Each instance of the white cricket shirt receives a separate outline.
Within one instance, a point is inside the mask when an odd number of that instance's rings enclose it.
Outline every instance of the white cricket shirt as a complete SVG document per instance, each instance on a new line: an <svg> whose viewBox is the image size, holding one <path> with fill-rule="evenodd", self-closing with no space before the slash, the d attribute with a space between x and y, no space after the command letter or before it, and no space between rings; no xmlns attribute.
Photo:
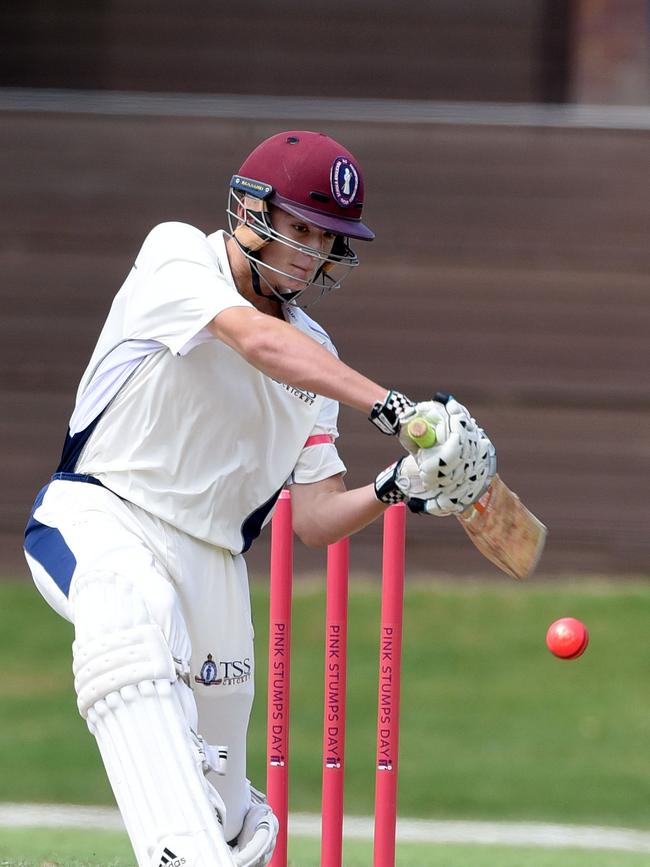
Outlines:
<svg viewBox="0 0 650 867"><path fill-rule="evenodd" d="M81 380L59 471L93 475L112 491L190 535L237 553L247 549L269 517L277 494L288 481L303 483L319 481L346 470L335 448L338 403L269 378L212 335L205 326L219 313L232 306L253 306L237 292L229 266L223 231L206 237L200 230L182 223L165 223L154 228L146 239L127 278L115 298L89 364ZM286 321L336 353L328 335L298 307L284 305Z"/></svg>

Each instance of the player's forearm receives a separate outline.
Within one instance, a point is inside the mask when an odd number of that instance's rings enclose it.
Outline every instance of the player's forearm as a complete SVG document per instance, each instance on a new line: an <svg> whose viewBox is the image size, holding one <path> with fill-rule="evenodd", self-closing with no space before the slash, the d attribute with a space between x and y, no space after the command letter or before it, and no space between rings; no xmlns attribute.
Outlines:
<svg viewBox="0 0 650 867"><path fill-rule="evenodd" d="M374 382L338 359L331 353L311 339L291 329L293 340L285 346L269 341L269 345L263 345L247 360L271 377L299 388L314 392L359 410L368 415L376 402L383 402L388 390Z"/></svg>
<svg viewBox="0 0 650 867"><path fill-rule="evenodd" d="M305 511L301 519L298 509L294 509L294 529L303 543L310 547L322 547L359 531L373 522L384 513L387 507L376 498L373 484L356 489L324 492L318 496L310 499L308 511ZM297 493L296 488L301 486L293 486L292 491Z"/></svg>
<svg viewBox="0 0 650 867"><path fill-rule="evenodd" d="M246 327L231 327L230 322L236 318L227 316L231 311L224 311L211 325L212 332L242 355L248 362L271 378L336 400L344 404L369 414L376 401L383 402L388 390L347 365L322 346L287 323L255 311L247 311Z"/></svg>

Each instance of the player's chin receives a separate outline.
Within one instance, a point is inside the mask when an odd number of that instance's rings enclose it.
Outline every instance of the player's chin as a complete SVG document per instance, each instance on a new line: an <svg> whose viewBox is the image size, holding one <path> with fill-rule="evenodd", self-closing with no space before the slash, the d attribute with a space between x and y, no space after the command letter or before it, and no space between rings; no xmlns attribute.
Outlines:
<svg viewBox="0 0 650 867"><path fill-rule="evenodd" d="M282 295L289 295L306 288L307 282L303 279L293 278L283 278L281 283L276 283L275 288L278 293Z"/></svg>

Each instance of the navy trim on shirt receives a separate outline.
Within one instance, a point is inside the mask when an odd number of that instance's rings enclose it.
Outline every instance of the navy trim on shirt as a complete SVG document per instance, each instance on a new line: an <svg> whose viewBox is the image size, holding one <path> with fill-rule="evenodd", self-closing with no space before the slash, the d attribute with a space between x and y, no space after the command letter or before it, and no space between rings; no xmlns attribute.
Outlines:
<svg viewBox="0 0 650 867"><path fill-rule="evenodd" d="M90 437L103 414L102 412L84 429L73 435L68 430L64 444L60 461L56 471L58 473L73 473L80 456L82 450Z"/></svg>
<svg viewBox="0 0 650 867"><path fill-rule="evenodd" d="M243 522L241 528L241 532L244 544L241 553L246 553L260 533L265 520L273 508L284 486L283 484L267 501L251 513Z"/></svg>

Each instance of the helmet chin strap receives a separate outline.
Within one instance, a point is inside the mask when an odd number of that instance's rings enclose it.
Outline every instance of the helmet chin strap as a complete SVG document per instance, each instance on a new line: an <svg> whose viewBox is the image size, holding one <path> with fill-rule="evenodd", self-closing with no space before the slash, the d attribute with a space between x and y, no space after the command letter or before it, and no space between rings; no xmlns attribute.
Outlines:
<svg viewBox="0 0 650 867"><path fill-rule="evenodd" d="M258 296L279 304L290 301L300 293L300 290L284 294L278 292L265 277L261 275L256 264L257 256L251 251L249 255L249 265L251 270L252 284L253 289ZM262 291L262 280L271 291L270 295Z"/></svg>

